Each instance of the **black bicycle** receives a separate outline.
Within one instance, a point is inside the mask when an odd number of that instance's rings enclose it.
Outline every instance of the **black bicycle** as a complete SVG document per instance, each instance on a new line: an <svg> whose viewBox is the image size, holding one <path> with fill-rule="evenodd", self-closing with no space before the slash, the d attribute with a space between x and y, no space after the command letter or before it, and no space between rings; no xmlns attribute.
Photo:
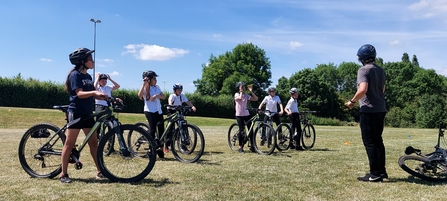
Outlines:
<svg viewBox="0 0 447 201"><path fill-rule="evenodd" d="M313 147L315 143L316 135L315 129L309 118L308 120L307 114L312 113L316 113L316 111L301 111L299 114L302 126L301 141L302 145L305 149L309 149ZM276 133L278 140L277 148L279 151L288 150L290 147L290 141L295 146L299 146L296 139L298 135L296 131L292 134L291 127L291 123L282 123L276 128Z"/></svg>
<svg viewBox="0 0 447 201"><path fill-rule="evenodd" d="M435 182L442 182L447 181L447 154L445 149L441 148L440 143L441 137L445 145L444 133L445 129L443 127L444 123L442 121L439 126L437 145L434 145L435 151L428 154L422 154L421 149L416 149L409 145L405 150L406 155L402 156L398 159L398 163L401 168L405 171L414 176L428 181Z"/></svg>
<svg viewBox="0 0 447 201"><path fill-rule="evenodd" d="M161 147L165 144L168 143L173 154L176 159L181 162L193 163L198 161L204 153L205 145L205 140L202 132L196 125L188 123L185 119L186 114L191 111L191 106L180 106L164 105L169 109L175 111L175 112L169 115L162 121L157 124L164 124L167 122L164 132L160 135L157 131L155 140L157 147ZM149 124L140 122L136 124L136 125L145 129L149 131Z"/></svg>
<svg viewBox="0 0 447 201"><path fill-rule="evenodd" d="M114 98L109 98L107 102L109 106L101 112L90 115L88 118L93 118L97 117L94 126L86 136L81 145L73 148L70 157L70 163L74 164L76 169L82 169L83 165L80 159L80 154L95 131L107 124L114 129L109 129L107 133L101 137L98 147L97 156L100 169L103 175L112 181L117 182L136 182L141 180L151 172L156 160L156 146L155 142L146 131L135 125L122 125L115 116L113 111L117 103ZM25 132L19 144L18 153L20 163L25 172L32 177L43 178L52 178L61 173L61 153L66 137L65 132L69 124L64 125L61 129L52 124L46 123L42 123L33 126ZM68 105L53 106L54 109L58 109L67 114ZM126 140L132 135L134 144L129 144ZM144 136L145 141L138 140ZM83 121L86 119L81 119L77 121Z"/></svg>
<svg viewBox="0 0 447 201"><path fill-rule="evenodd" d="M239 128L237 123L233 123L229 128L228 135L228 144L231 150L235 151L239 151L239 135L243 135L242 139L244 140L242 144L246 144L248 141L248 146L250 150L259 154L265 155L269 155L274 152L277 139L276 134L273 128L268 123L264 123L262 119L260 119L260 114L265 113L261 109L249 109L249 111L256 111L256 114L247 121L245 125L251 124L250 128L247 130L246 126L244 126L244 132L239 132Z"/></svg>

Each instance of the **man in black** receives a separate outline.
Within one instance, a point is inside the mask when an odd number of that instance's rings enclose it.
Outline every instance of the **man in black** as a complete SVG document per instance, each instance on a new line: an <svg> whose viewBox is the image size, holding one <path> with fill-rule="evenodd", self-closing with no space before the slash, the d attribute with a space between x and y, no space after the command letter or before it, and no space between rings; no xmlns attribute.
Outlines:
<svg viewBox="0 0 447 201"><path fill-rule="evenodd" d="M358 71L357 78L357 91L352 99L346 102L345 105L352 109L358 99L360 106L360 125L362 138L369 161L370 172L364 176L356 178L360 181L373 182L378 182L388 177L385 166L385 148L383 143L382 134L384 126L384 120L386 113L386 106L384 96L386 77L385 71L382 68L375 64L376 55L376 51L374 46L368 44L361 46L357 53L358 59L363 65Z"/></svg>

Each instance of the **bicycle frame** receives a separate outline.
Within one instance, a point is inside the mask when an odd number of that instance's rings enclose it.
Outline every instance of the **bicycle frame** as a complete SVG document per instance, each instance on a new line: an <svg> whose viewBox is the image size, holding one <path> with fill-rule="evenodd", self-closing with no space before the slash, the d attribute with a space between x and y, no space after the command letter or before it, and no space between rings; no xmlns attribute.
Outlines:
<svg viewBox="0 0 447 201"><path fill-rule="evenodd" d="M169 140L164 138L169 134L167 133L171 131L171 129L175 131L173 128L176 123L178 127L178 128L182 135L183 130L182 125L187 122L186 121L184 117L185 112L191 109L191 107L187 106L173 106L167 105L167 107L171 107L175 109L176 111L172 114L170 114L167 118L162 121L158 122L157 125L162 124L164 124L167 120L168 122L164 131L160 136L157 131L156 136L158 140L163 139L161 142L162 144ZM173 136L172 134L171 139Z"/></svg>

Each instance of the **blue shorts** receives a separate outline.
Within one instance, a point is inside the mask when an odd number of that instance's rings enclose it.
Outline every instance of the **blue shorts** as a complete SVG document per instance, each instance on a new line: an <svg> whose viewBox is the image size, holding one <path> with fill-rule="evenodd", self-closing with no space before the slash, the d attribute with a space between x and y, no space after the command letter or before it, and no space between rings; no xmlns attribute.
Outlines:
<svg viewBox="0 0 447 201"><path fill-rule="evenodd" d="M73 129L91 128L94 126L95 122L94 118L91 118L87 119L89 115L90 114L77 114L69 112L68 111L67 118L68 128Z"/></svg>

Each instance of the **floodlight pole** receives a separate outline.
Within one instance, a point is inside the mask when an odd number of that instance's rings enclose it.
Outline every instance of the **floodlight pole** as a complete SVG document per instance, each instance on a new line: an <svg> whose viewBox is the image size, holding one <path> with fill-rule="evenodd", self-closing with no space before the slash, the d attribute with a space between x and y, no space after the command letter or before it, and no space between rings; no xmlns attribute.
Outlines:
<svg viewBox="0 0 447 201"><path fill-rule="evenodd" d="M95 72L96 62L95 58L96 54L96 25L97 23L101 23L101 20L96 20L92 18L90 18L90 21L94 23L94 47L93 49L95 50L93 57L94 62L93 63L93 74L92 79L93 77L93 83L95 80L95 75L96 77Z"/></svg>

